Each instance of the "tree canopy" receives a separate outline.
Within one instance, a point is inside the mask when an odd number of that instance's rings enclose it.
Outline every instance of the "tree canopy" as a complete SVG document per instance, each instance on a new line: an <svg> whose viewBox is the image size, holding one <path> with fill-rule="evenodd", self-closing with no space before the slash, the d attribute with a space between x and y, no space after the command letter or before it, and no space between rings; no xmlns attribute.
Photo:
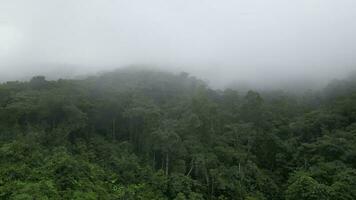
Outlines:
<svg viewBox="0 0 356 200"><path fill-rule="evenodd" d="M186 73L176 74L151 70L120 69L112 72L79 80L65 80L49 81L39 75L26 82L7 82L0 85L0 199L111 199L134 200L138 199L177 200L225 200L229 199L244 200L352 200L356 198L356 82L349 80L331 83L325 90L298 95L275 91L256 91L240 92L233 89L219 90L211 89L202 81Z"/></svg>

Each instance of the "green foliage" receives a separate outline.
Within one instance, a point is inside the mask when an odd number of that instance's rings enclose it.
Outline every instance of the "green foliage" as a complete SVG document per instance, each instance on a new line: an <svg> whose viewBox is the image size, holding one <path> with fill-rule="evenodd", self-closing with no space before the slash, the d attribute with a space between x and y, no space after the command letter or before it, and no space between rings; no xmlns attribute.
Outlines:
<svg viewBox="0 0 356 200"><path fill-rule="evenodd" d="M347 82L348 89L341 89L343 85L330 86L321 94L308 93L303 96L296 96L281 92L262 92L250 91L245 94L231 89L222 91L209 89L205 83L185 73L178 75L156 71L132 69L124 69L81 80L68 80L48 81L42 76L33 77L29 82L11 82L0 84L0 199L101 199L144 200L148 199L167 200L225 200L229 199L244 200L319 200L356 200L356 95ZM333 93L333 88L342 91Z"/></svg>
<svg viewBox="0 0 356 200"><path fill-rule="evenodd" d="M330 199L330 195L326 186L317 182L316 180L309 176L301 173L302 174L298 174L291 178L289 185L286 191L286 199L289 200L325 200Z"/></svg>

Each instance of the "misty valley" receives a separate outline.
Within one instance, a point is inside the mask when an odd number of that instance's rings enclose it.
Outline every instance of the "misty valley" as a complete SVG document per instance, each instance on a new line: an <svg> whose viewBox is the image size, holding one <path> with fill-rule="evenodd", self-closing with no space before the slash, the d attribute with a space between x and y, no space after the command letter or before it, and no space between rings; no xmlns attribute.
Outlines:
<svg viewBox="0 0 356 200"><path fill-rule="evenodd" d="M356 200L356 0L101 0L0 0L0 200Z"/></svg>
<svg viewBox="0 0 356 200"><path fill-rule="evenodd" d="M112 200L267 200L356 200L356 77L331 82L322 90L307 90L302 93L268 90L250 91L240 91L234 88L212 89L203 81L184 72L176 74L167 71L123 68L105 73L80 79L46 80L45 76L36 76L28 81L10 81L0 84L0 199L33 200L53 200L60 199L93 200L97 199Z"/></svg>

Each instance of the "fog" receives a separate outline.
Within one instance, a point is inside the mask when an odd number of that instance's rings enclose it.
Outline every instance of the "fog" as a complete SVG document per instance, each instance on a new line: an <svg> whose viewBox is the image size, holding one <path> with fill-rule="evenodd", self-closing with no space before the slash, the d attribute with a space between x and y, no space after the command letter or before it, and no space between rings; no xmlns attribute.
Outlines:
<svg viewBox="0 0 356 200"><path fill-rule="evenodd" d="M0 0L0 80L4 81L25 78L38 74L43 74L53 78L78 76L133 65L153 66L176 72L185 71L207 81L212 87L221 87L234 83L250 84L256 87L279 87L287 83L292 85L298 82L320 85L334 78L343 78L356 69L356 0L297 0L293 1L279 0L158 0L40 0Z"/></svg>

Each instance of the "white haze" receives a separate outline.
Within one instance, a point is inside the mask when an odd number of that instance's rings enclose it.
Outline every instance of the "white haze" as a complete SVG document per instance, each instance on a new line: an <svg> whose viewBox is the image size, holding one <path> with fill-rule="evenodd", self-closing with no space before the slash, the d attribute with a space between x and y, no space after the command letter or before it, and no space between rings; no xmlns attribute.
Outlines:
<svg viewBox="0 0 356 200"><path fill-rule="evenodd" d="M331 79L344 77L356 68L356 0L172 0L0 0L0 81L19 79L38 74L44 74L55 77L67 77L93 73L130 65L144 65L155 66L174 71L185 71L209 81L212 86L220 87L233 82L247 82L260 87L275 86L308 80L313 83L323 84Z"/></svg>

